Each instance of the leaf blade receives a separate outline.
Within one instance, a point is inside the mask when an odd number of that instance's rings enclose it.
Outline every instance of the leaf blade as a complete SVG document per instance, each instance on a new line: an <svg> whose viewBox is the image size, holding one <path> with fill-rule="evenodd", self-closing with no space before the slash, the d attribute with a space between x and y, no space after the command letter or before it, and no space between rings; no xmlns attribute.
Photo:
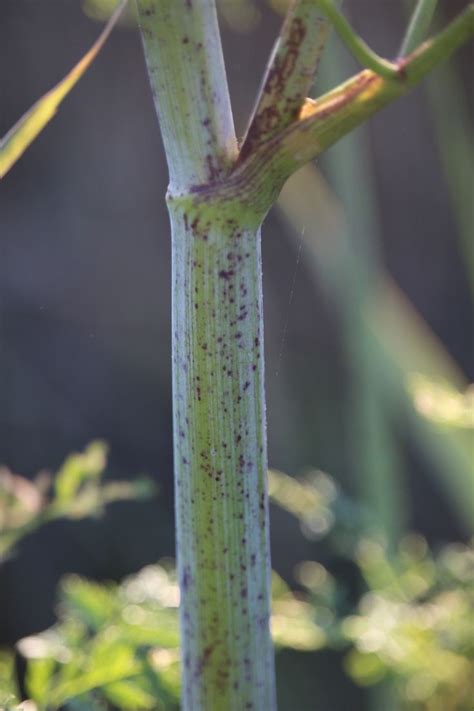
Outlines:
<svg viewBox="0 0 474 711"><path fill-rule="evenodd" d="M56 113L60 104L86 71L102 48L112 31L128 0L121 0L99 37L88 51L63 79L37 101L33 105L14 125L0 141L0 178L1 180L22 155Z"/></svg>

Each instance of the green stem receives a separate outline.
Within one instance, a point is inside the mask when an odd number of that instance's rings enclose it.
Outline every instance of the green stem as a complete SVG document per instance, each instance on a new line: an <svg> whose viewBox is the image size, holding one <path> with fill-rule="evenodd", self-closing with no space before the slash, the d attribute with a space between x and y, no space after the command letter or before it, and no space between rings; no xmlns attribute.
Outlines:
<svg viewBox="0 0 474 711"><path fill-rule="evenodd" d="M410 21L405 36L401 45L399 55L404 58L418 47L425 38L431 23L437 4L437 0L418 0L417 5Z"/></svg>
<svg viewBox="0 0 474 711"><path fill-rule="evenodd" d="M396 79L386 79L366 71L361 73L316 102L313 115L306 120L313 126L309 132L314 142L310 157L314 157L386 105L406 93L417 84L440 63L448 59L454 52L474 35L474 4L470 3L468 7L441 32L422 46L399 65L398 73ZM309 147L310 141L308 136L305 142ZM305 132L302 125L300 131Z"/></svg>
<svg viewBox="0 0 474 711"><path fill-rule="evenodd" d="M262 289L259 223L243 220L239 200L214 205L189 198L168 199L173 231L173 382L178 565L180 577L184 709L208 711L271 710L275 708L273 654L269 631L269 602L270 574L265 435Z"/></svg>
<svg viewBox="0 0 474 711"><path fill-rule="evenodd" d="M336 31L346 46L361 65L372 70L379 75L387 79L394 78L398 72L398 66L395 64L386 60L375 53L354 31L343 15L340 13L331 0L313 0L316 3L332 22Z"/></svg>
<svg viewBox="0 0 474 711"><path fill-rule="evenodd" d="M270 565L264 387L262 290L260 244L260 225L265 212L248 209L238 190L222 197L219 189L237 155L214 3L209 0L138 0L147 61L168 161L171 180L167 199L172 229L172 307L173 389L177 559L181 596L182 711L272 711L276 708L273 651L269 627L270 593Z"/></svg>
<svg viewBox="0 0 474 711"><path fill-rule="evenodd" d="M164 143L170 176L170 188L173 192L184 191L191 185L209 182L223 177L236 159L237 146L227 85L214 0L137 0L148 71Z"/></svg>

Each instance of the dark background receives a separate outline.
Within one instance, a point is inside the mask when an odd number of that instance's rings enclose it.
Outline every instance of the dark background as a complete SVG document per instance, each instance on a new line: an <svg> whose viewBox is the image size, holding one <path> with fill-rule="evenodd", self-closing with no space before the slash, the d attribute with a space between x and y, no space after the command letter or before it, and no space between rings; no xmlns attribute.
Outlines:
<svg viewBox="0 0 474 711"><path fill-rule="evenodd" d="M118 578L161 556L173 554L172 453L170 343L170 240L165 198L167 171L137 31L123 28L116 32L50 124L0 185L0 462L28 477L45 468L53 471L69 453L100 437L110 443L110 476L123 479L146 473L159 483L160 497L150 503L111 504L102 520L52 523L24 541L17 555L2 565L0 584L0 644L43 629L53 622L54 587L61 574L70 570L101 579ZM330 473L353 496L359 492L348 442L347 404L350 391L351 365L338 315L322 284L316 284L297 242L276 210L267 219L263 231L269 454L270 465L294 475L310 464ZM373 119L363 133L366 166L373 179L378 227L377 259L399 285L468 378L474 379L472 344L472 304L452 206L441 167L439 145L425 88L420 88ZM78 0L0 0L0 134L70 69L98 35L99 26L84 15ZM454 509L410 439L407 422L393 421L394 436L401 455L400 483L407 501L406 527L422 531L433 543L465 536ZM281 18L262 3L256 28L239 33L224 23L223 42L238 133L241 137ZM364 697L337 668L331 655L285 655L278 660L285 678L281 708L307 711L319 696L315 663L334 679L326 707L337 711L349 708L364 709ZM394 55L404 28L402 6L396 1L347 0L345 8L359 32L380 54ZM272 530L273 566L289 580L296 561L323 554L316 544L304 540L291 517L275 511ZM472 111L472 49L466 48L453 60ZM447 20L466 4L455 0L439 3ZM364 185L355 185L360 200L365 201ZM346 58L346 77L356 67ZM466 199L472 199L472 185L466 185Z"/></svg>

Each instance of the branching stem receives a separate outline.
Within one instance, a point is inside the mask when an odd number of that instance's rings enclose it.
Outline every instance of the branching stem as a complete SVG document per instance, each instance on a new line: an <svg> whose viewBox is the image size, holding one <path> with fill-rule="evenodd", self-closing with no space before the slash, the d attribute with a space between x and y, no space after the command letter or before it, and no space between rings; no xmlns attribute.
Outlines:
<svg viewBox="0 0 474 711"><path fill-rule="evenodd" d="M220 188L223 192L239 189L246 192L248 200L254 203L259 202L261 211L268 210L288 177L306 163L319 155L343 136L388 104L406 93L417 84L440 63L446 60L474 34L474 3L470 5L439 34L423 44L408 57L398 62L396 78L387 79L368 69L361 72L315 101L307 100L300 111L299 120L264 144L245 161L238 164L225 185Z"/></svg>
<svg viewBox="0 0 474 711"><path fill-rule="evenodd" d="M167 198L172 230L172 320L174 455L176 507L177 561L181 595L180 611L183 711L272 711L276 708L273 651L269 628L270 606L270 569L264 381L262 284L260 248L260 225L264 214L248 208L242 194L220 195L219 186L225 184L237 154L214 0L138 0L146 56L170 171L170 185Z"/></svg>

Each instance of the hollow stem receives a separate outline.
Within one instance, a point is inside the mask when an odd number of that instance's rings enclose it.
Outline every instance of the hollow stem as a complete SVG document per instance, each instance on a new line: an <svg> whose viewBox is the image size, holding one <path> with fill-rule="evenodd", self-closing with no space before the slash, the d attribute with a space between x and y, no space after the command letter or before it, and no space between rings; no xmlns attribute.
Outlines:
<svg viewBox="0 0 474 711"><path fill-rule="evenodd" d="M170 186L167 199L172 229L172 302L173 390L177 560L181 597L182 710L187 711L272 711L276 708L273 652L269 628L270 574L265 417L260 226L264 212L251 212L237 189L222 197L219 191L237 156L237 152L214 0L137 0L147 63L170 171Z"/></svg>
<svg viewBox="0 0 474 711"><path fill-rule="evenodd" d="M259 224L242 220L242 209L238 201L211 205L188 198L168 199L172 224L173 239L173 383L178 566L180 579L183 682L182 708L194 711L240 711L248 709L272 711L275 707L273 653L269 630L270 567L266 475L267 471L264 392L262 286Z"/></svg>

